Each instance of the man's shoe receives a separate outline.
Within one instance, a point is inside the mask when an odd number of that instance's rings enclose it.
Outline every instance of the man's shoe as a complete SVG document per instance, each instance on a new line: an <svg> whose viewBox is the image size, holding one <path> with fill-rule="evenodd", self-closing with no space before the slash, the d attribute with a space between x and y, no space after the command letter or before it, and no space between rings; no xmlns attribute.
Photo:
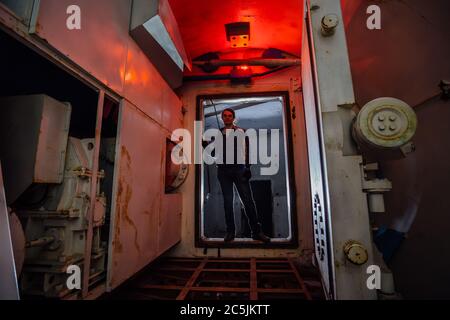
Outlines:
<svg viewBox="0 0 450 320"><path fill-rule="evenodd" d="M265 243L267 243L271 242L271 238L267 237L263 232L260 232L252 236L252 239L255 240L261 241Z"/></svg>
<svg viewBox="0 0 450 320"><path fill-rule="evenodd" d="M224 242L230 242L234 240L235 238L235 234L233 233L228 232L224 238Z"/></svg>

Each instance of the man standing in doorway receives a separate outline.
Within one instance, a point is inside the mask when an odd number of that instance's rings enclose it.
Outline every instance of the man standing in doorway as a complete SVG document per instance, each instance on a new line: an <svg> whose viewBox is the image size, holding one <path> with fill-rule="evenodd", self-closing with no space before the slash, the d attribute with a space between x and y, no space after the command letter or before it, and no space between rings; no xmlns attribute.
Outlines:
<svg viewBox="0 0 450 320"><path fill-rule="evenodd" d="M251 178L251 173L249 159L249 146L247 137L245 140L245 164L241 164L237 161L239 144L236 137L234 137L234 144L227 136L235 131L241 131L245 134L245 130L235 125L236 118L234 110L230 109L225 109L222 113L222 119L225 126L221 130L223 137L223 164L218 164L218 177L223 194L227 233L224 239L225 242L233 241L235 237L234 197L233 185L235 185L242 202L249 225L251 229L252 239L261 241L268 244L272 240L263 233L257 211L249 181ZM226 151L227 149L227 144L232 143L234 151L234 158L232 163L227 163Z"/></svg>

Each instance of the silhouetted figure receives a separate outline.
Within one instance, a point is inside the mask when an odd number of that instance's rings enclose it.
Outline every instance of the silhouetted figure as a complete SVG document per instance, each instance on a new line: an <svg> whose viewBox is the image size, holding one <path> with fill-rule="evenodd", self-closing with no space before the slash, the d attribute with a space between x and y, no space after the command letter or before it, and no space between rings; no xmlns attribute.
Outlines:
<svg viewBox="0 0 450 320"><path fill-rule="evenodd" d="M251 173L249 161L249 146L247 137L245 140L245 164L239 164L237 160L238 154L238 139L234 137L234 160L231 164L226 161L227 140L226 135L226 130L241 130L245 134L245 130L234 125L236 119L234 110L228 108L222 112L222 119L225 125L221 130L223 137L223 164L218 164L218 177L221 187L223 195L227 233L224 239L225 242L233 241L235 237L234 197L233 185L235 185L244 207L245 213L251 229L252 239L262 241L267 243L272 240L262 232L260 220L257 211L249 181L251 178Z"/></svg>

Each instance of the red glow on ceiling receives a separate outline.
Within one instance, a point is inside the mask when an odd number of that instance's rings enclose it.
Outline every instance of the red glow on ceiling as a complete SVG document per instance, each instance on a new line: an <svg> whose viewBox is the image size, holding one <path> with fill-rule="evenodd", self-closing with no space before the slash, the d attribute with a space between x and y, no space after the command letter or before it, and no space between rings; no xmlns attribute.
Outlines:
<svg viewBox="0 0 450 320"><path fill-rule="evenodd" d="M209 52L222 52L230 50L230 44L227 40L225 25L234 22L250 22L250 39L249 48L276 48L300 57L301 50L303 11L304 3L300 0L225 0L169 0L171 6L177 21L186 50L191 58L195 58Z"/></svg>

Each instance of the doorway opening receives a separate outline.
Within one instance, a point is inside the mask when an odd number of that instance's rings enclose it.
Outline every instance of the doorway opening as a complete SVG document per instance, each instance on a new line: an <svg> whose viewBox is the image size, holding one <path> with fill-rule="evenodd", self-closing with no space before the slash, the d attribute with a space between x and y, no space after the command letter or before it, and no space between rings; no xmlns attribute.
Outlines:
<svg viewBox="0 0 450 320"><path fill-rule="evenodd" d="M213 138L204 145L201 164L197 164L197 173L196 201L197 207L196 240L198 247L293 247L297 245L295 198L295 186L292 167L292 154L290 118L287 93L267 93L266 94L215 96L203 96L198 98L197 113L197 120L202 123L204 141L209 139L210 131L224 128L222 113L226 110L233 110L235 114L235 125L245 130L246 142L245 152L246 158L244 166L251 171L249 183L259 222L263 233L271 239L270 243L252 240L250 221L246 211L245 201L235 181L233 185L232 205L234 216L234 226L230 225L230 204L228 204L228 219L225 213L226 199L230 200L230 196L224 197L223 177L220 157L214 153L224 146L212 147ZM234 227L235 235L234 241L225 241L225 235ZM213 163L206 159L212 148ZM222 163L228 163L225 156Z"/></svg>

